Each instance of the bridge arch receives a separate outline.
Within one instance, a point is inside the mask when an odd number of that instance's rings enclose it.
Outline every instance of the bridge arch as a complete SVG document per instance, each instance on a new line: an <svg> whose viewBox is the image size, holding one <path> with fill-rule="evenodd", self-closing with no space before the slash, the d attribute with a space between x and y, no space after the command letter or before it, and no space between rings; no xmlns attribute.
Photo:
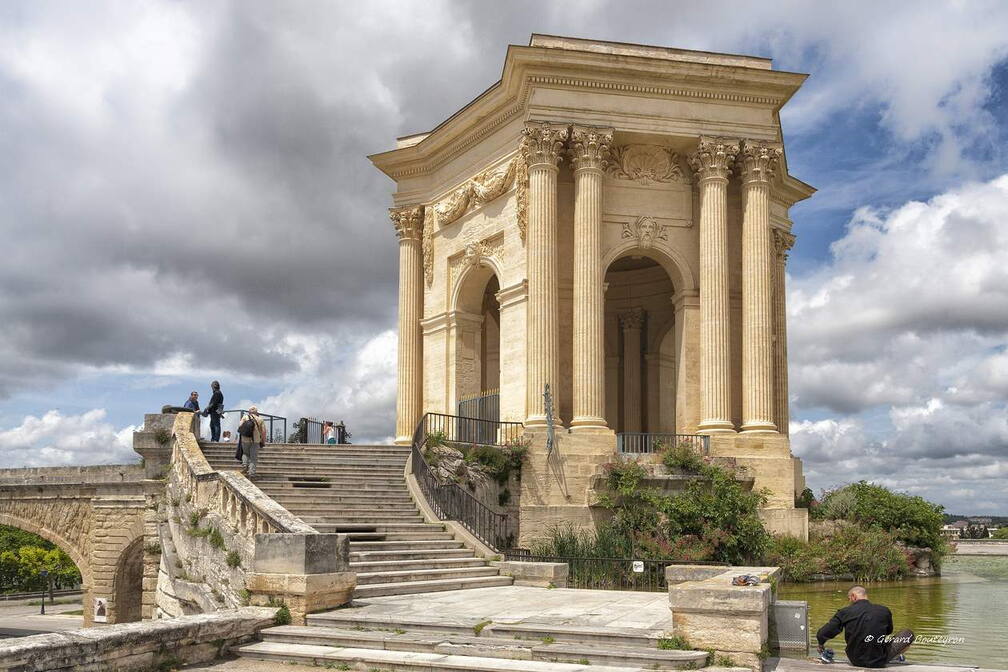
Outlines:
<svg viewBox="0 0 1008 672"><path fill-rule="evenodd" d="M61 535L47 528L39 526L35 522L21 517L0 511L0 524L18 528L36 535L53 543L70 557L81 573L83 589L86 592L91 584L91 572L90 565L77 547Z"/></svg>

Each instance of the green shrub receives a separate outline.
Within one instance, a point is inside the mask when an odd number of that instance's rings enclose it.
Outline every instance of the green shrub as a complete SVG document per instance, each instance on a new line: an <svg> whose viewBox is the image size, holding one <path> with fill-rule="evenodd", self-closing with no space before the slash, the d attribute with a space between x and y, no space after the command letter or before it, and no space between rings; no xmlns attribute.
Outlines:
<svg viewBox="0 0 1008 672"><path fill-rule="evenodd" d="M696 451L690 443L686 442L682 442L674 446L664 447L661 451L663 463L670 472L683 471L694 473L699 473L705 465L703 459Z"/></svg>
<svg viewBox="0 0 1008 672"><path fill-rule="evenodd" d="M228 552L226 559L226 563L229 567L234 568L240 567L242 562L240 554L236 551L233 550Z"/></svg>
<svg viewBox="0 0 1008 672"><path fill-rule="evenodd" d="M289 625L292 619L290 611L286 604L282 604L277 610L274 617L274 621L276 625Z"/></svg>
<svg viewBox="0 0 1008 672"><path fill-rule="evenodd" d="M948 551L947 542L941 532L944 521L942 506L932 503L919 496L892 492L885 487L861 481L824 494L818 515L827 519L842 519L856 522L862 525L888 531L898 540L908 545L931 548L934 556L939 561Z"/></svg>
<svg viewBox="0 0 1008 672"><path fill-rule="evenodd" d="M1008 526L1003 526L1005 527L1001 527L991 535L991 539L1008 539Z"/></svg>
<svg viewBox="0 0 1008 672"><path fill-rule="evenodd" d="M447 436L444 431L438 430L427 434L425 441L426 447L433 448L443 446L447 441Z"/></svg>
<svg viewBox="0 0 1008 672"><path fill-rule="evenodd" d="M811 580L813 574L824 573L826 569L824 560L817 554L815 546L790 536L773 537L767 547L764 563L768 566L779 566L782 572L782 576L785 581L802 582Z"/></svg>
<svg viewBox="0 0 1008 672"><path fill-rule="evenodd" d="M199 527L201 520L205 517L208 512L206 508L201 508L190 513L189 520L190 527Z"/></svg>

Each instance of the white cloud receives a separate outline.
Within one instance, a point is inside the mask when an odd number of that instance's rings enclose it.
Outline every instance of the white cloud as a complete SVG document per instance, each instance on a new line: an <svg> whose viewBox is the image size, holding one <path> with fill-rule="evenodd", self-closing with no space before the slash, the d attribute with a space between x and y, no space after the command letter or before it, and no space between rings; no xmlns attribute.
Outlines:
<svg viewBox="0 0 1008 672"><path fill-rule="evenodd" d="M106 420L106 409L94 409L79 415L63 415L57 410L50 410L41 417L26 416L20 425L0 432L0 467L20 467L131 463L139 459L132 449L132 434L136 427L132 426L117 429Z"/></svg>
<svg viewBox="0 0 1008 672"><path fill-rule="evenodd" d="M832 244L832 260L808 276L792 279L789 310L792 402L798 417L811 409L828 409L839 415L834 420L796 421L791 427L795 452L805 457L810 479L821 487L855 477L875 478L898 487L925 490L940 500L968 509L969 498L951 494L950 483L979 488L1007 471L998 459L1008 451L1008 354L1008 204L1007 175L985 183L969 184L922 202L911 202L889 212L861 210L851 219L846 235ZM1008 509L1008 494L999 489L988 497L999 506Z"/></svg>

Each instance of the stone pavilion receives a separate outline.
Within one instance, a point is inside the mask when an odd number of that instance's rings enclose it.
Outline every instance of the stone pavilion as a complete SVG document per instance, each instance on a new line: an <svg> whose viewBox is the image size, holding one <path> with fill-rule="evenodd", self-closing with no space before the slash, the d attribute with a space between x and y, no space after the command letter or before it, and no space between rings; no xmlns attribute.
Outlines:
<svg viewBox="0 0 1008 672"><path fill-rule="evenodd" d="M509 46L500 80L431 131L398 139L395 149L369 157L396 185L391 213L400 249L397 442L408 443L423 412L457 414L461 401L494 395L496 419L523 422L532 443L520 494L521 541L526 541L555 520L593 525L595 488L604 463L614 461L622 441L657 434L708 434L710 455L734 458L770 496L763 517L770 530L807 538L807 513L793 504L804 485L801 464L789 448L785 286L785 264L794 240L789 208L815 191L789 173L779 113L807 75L772 70L770 59L536 34L527 46ZM545 384L551 385L557 439L554 452L546 451Z"/></svg>

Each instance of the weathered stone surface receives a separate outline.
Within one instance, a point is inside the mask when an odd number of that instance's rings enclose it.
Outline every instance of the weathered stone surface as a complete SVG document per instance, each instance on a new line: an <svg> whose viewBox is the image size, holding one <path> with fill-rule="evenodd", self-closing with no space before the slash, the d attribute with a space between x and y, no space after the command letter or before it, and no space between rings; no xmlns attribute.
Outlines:
<svg viewBox="0 0 1008 672"><path fill-rule="evenodd" d="M245 608L239 610L214 614L119 625L98 629L80 630L10 639L0 642L0 668L28 672L68 671L89 672L128 671L149 669L173 658L192 663L206 662L223 654L232 646L248 642L256 636L259 630L272 624L275 609Z"/></svg>
<svg viewBox="0 0 1008 672"><path fill-rule="evenodd" d="M255 553L253 565L254 570L259 573L290 574L319 574L346 571L348 565L349 539L346 535L332 534L289 534L257 534L255 538Z"/></svg>
<svg viewBox="0 0 1008 672"><path fill-rule="evenodd" d="M531 586L557 588L567 588L569 565L564 563L504 561L497 563L491 563L499 568L502 575L514 577L514 585L523 586Z"/></svg>

